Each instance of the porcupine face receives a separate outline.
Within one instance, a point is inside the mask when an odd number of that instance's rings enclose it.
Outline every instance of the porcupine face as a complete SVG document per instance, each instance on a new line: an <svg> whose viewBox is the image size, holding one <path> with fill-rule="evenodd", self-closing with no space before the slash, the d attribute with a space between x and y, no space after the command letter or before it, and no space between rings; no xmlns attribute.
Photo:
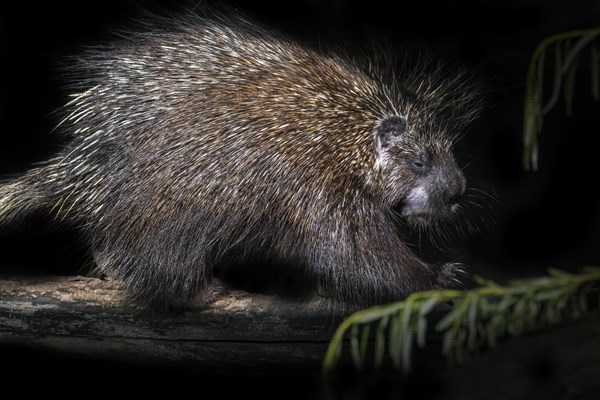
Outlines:
<svg viewBox="0 0 600 400"><path fill-rule="evenodd" d="M389 181L390 192L395 195L391 202L393 206L399 207L400 214L410 226L423 227L444 220L450 219L460 208L460 200L466 189L466 181L462 171L455 162L452 152L452 142L444 136L444 132L438 132L434 126L419 126L417 120L412 127L410 119L393 115L380 122L375 135L375 142L378 166L383 170L384 179Z"/></svg>

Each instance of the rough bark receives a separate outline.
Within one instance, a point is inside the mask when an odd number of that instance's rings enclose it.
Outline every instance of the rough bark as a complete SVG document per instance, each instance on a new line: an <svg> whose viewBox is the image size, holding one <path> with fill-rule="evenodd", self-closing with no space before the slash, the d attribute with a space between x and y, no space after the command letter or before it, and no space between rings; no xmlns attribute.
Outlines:
<svg viewBox="0 0 600 400"><path fill-rule="evenodd" d="M318 301L297 303L273 296L254 294L235 290L218 299L212 306L204 310L172 315L161 314L146 310L128 300L122 287L116 282L80 276L0 276L0 344L14 343L113 359L162 363L171 361L206 366L211 369L238 367L279 368L282 363L297 369L319 369L327 344L338 324L348 312L324 307Z"/></svg>

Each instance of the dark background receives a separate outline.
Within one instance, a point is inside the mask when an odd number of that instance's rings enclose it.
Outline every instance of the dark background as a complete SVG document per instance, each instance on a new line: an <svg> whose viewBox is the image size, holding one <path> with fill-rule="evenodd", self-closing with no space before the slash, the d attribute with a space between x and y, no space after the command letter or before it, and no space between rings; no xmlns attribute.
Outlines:
<svg viewBox="0 0 600 400"><path fill-rule="evenodd" d="M562 101L545 117L541 140L539 172L526 172L521 165L524 86L529 59L538 43L549 35L570 30L594 27L600 25L600 2L576 0L568 1L385 1L297 0L274 2L227 2L266 26L271 27L294 39L316 47L332 44L339 47L366 40L425 46L434 56L477 69L486 79L485 91L489 105L467 133L457 150L462 160L469 163L468 174L489 192L494 192L498 201L490 203L488 223L481 226L480 234L455 243L463 254L463 259L474 272L498 280L543 274L549 266L575 271L583 265L600 265L600 204L595 190L598 185L598 158L597 138L600 133L600 105L591 98L589 68L586 60L579 65L573 117L566 116ZM0 177L23 172L31 163L47 159L60 146L60 137L50 133L58 118L51 114L66 101L65 81L60 73L65 57L79 54L85 46L111 39L109 29L128 27L130 19L140 15L140 7L153 11L180 9L177 2L105 1L94 2L70 1L1 3L0 8ZM0 245L0 264L11 269L40 268L51 272L78 271L86 259L84 250L73 233L42 233L35 225L25 233L3 235Z"/></svg>

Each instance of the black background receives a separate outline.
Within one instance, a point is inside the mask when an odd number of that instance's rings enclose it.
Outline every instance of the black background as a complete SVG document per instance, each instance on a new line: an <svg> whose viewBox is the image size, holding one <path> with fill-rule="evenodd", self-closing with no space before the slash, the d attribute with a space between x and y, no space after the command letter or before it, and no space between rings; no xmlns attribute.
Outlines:
<svg viewBox="0 0 600 400"><path fill-rule="evenodd" d="M424 46L435 56L478 69L486 78L486 97L489 104L458 146L461 159L469 163L468 173L498 197L490 213L489 224L482 226L480 233L460 243L463 259L474 272L498 280L543 274L549 266L575 271L583 265L600 265L600 204L596 190L598 183L598 158L597 138L600 133L600 104L591 99L589 66L583 62L578 72L573 116L566 116L562 101L545 117L540 150L540 171L526 172L521 165L523 110L526 72L530 56L539 42L549 35L569 30L594 27L600 25L600 2L590 1L393 1L296 0L276 2L227 2L230 6L240 9L264 25L275 29L287 36L316 47L331 43L338 47L366 40ZM138 16L141 8L157 12L180 9L179 2L105 1L96 2L66 1L41 2L37 4L3 2L0 6L0 177L23 172L31 163L48 158L60 146L60 138L50 133L57 121L52 113L66 101L65 82L60 72L65 57L79 54L83 47L110 39L109 30L127 27L131 18ZM31 234L35 226L26 234L4 235L0 244L0 265L17 268L35 266L56 271L80 268L85 255L75 235L67 233Z"/></svg>

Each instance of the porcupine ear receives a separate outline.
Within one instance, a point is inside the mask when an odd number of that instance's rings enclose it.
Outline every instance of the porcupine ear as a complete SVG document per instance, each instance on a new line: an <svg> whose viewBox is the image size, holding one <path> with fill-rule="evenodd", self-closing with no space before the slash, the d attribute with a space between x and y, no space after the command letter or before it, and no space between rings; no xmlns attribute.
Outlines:
<svg viewBox="0 0 600 400"><path fill-rule="evenodd" d="M375 145L377 164L379 164L387 151L391 147L398 143L401 137L405 132L407 128L407 122L405 118L398 116L393 116L385 119L380 123L375 136Z"/></svg>

